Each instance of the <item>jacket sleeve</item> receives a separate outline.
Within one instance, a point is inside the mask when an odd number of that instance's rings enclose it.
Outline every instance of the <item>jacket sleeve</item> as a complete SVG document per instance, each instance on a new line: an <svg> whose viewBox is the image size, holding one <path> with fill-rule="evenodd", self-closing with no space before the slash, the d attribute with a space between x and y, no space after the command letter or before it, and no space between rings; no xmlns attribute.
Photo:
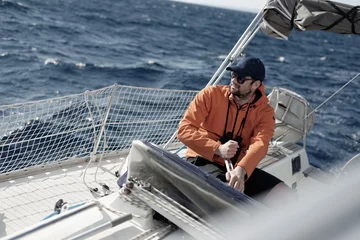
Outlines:
<svg viewBox="0 0 360 240"><path fill-rule="evenodd" d="M236 165L242 167L246 170L248 179L260 161L266 156L268 149L269 144L274 132L275 123L274 112L273 107L269 106L263 110L261 119L257 125L254 130L254 134L250 141L250 145L245 155Z"/></svg>
<svg viewBox="0 0 360 240"><path fill-rule="evenodd" d="M190 104L179 126L177 135L178 139L191 149L208 160L212 160L216 150L221 144L221 143L210 138L203 134L199 131L201 124L207 117L212 106L211 90L209 88L205 88L197 94L194 100Z"/></svg>

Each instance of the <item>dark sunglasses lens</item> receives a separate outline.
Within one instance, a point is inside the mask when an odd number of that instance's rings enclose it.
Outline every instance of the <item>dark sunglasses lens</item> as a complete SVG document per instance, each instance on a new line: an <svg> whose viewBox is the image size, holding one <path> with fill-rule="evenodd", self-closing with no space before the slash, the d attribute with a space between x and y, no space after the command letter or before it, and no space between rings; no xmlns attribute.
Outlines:
<svg viewBox="0 0 360 240"><path fill-rule="evenodd" d="M236 80L236 82L240 83L238 84L242 84L246 81L245 80L236 75L232 73L231 76L231 78Z"/></svg>
<svg viewBox="0 0 360 240"><path fill-rule="evenodd" d="M237 77L236 76L236 80L239 84L243 84L245 81L243 78Z"/></svg>

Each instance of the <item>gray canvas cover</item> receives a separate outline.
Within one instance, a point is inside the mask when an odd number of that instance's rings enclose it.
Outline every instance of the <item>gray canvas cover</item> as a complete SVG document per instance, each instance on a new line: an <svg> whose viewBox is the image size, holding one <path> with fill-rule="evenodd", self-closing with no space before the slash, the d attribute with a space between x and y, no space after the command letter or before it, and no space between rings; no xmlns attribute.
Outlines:
<svg viewBox="0 0 360 240"><path fill-rule="evenodd" d="M287 39L293 28L301 31L312 30L321 30L333 32L341 34L355 34L360 35L360 6L354 6L342 3L338 3L333 1L315 0L269 0L264 9L264 15L262 23L260 25L261 30L267 35L278 38Z"/></svg>
<svg viewBox="0 0 360 240"><path fill-rule="evenodd" d="M229 186L213 176L200 170L199 168L176 155L145 141L134 140L128 158L129 163L128 168L127 179L130 177L139 179L148 183L182 205L189 209L215 226L225 232L234 226L234 222L240 224L247 221L255 216L260 212L265 214L266 208L255 200ZM120 177L118 184L123 185ZM226 215L226 218L221 217Z"/></svg>

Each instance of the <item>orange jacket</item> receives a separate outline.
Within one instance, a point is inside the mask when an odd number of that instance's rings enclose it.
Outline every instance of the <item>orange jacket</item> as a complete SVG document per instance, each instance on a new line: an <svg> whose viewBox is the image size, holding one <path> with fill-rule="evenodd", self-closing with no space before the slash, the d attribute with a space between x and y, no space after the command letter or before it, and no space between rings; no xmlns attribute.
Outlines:
<svg viewBox="0 0 360 240"><path fill-rule="evenodd" d="M239 109L230 94L230 90L229 86L210 86L205 88L198 93L187 109L178 129L178 139L188 147L186 158L195 157L199 155L205 158L224 166L224 159L214 153L221 144L219 140L223 135L225 126L229 100L230 100L229 112L226 132L232 132L233 127L235 122L236 112L239 111L234 131L234 135L238 132L242 121L248 108L248 104L242 105ZM235 166L239 165L245 169L249 178L257 165L266 155L270 141L273 135L275 122L273 108L268 104L268 100L264 90L263 83L252 98L247 118L241 135L243 139L242 144L242 149Z"/></svg>

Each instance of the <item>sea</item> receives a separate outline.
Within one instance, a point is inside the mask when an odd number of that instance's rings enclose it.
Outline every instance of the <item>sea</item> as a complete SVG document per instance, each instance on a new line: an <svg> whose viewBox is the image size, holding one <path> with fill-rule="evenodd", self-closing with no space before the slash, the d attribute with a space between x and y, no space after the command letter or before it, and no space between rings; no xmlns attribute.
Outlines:
<svg viewBox="0 0 360 240"><path fill-rule="evenodd" d="M165 0L123 0L119 1L99 0L78 1L72 0L0 0L0 104L4 105L51 98L93 90L115 84L167 89L200 90L205 86L255 16L255 13L196 5ZM352 157L360 151L360 78L356 79L332 98L327 99L360 71L360 35L337 35L329 32L315 31L299 32L294 30L287 41L271 38L259 32L244 50L246 56L260 57L266 66L266 86L286 88L304 96L314 109L321 105L316 112L316 122L308 135L306 148L311 163L325 170L336 172ZM221 84L229 84L229 75L225 75Z"/></svg>

